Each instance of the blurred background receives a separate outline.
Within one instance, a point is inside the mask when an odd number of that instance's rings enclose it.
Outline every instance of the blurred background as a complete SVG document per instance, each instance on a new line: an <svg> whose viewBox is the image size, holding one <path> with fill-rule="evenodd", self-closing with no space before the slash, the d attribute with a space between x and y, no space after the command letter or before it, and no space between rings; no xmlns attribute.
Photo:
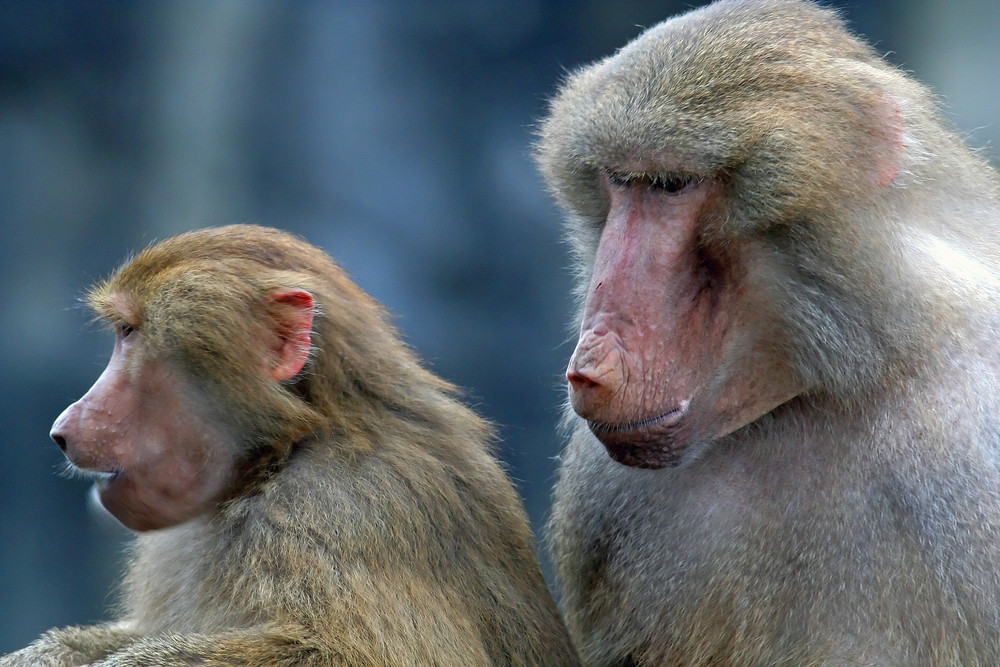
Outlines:
<svg viewBox="0 0 1000 667"><path fill-rule="evenodd" d="M63 457L47 436L52 420L94 382L111 351L111 336L91 325L78 300L89 283L106 275L133 251L186 229L237 222L256 222L297 232L333 255L364 289L391 308L408 340L436 372L464 388L469 402L500 426L503 456L539 531L544 520L560 441L556 431L563 395L562 372L572 348L568 265L557 212L543 191L531 159L532 130L565 72L614 51L646 27L699 2L428 1L153 1L1 0L0 9L0 447L5 465L0 476L0 654L22 646L49 627L106 619L126 533L96 520L86 507L87 484L58 477ZM1000 110L1000 6L993 0L838 2L854 29L942 95L956 126L992 159L998 158Z"/></svg>

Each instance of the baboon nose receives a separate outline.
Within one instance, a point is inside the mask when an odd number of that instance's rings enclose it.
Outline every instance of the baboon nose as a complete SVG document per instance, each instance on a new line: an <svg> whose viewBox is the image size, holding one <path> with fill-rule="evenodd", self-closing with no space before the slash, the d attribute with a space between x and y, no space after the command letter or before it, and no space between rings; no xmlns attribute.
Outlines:
<svg viewBox="0 0 1000 667"><path fill-rule="evenodd" d="M567 371L567 378L573 389L578 391L583 389L596 387L599 383L590 376L585 373L576 370Z"/></svg>
<svg viewBox="0 0 1000 667"><path fill-rule="evenodd" d="M53 431L50 434L50 436L65 454L67 448L67 444L65 438L61 435Z"/></svg>
<svg viewBox="0 0 1000 667"><path fill-rule="evenodd" d="M66 452L68 447L66 433L73 433L75 430L80 408L80 402L79 401L69 406L60 414L52 425L49 434L52 439L59 447L61 451Z"/></svg>

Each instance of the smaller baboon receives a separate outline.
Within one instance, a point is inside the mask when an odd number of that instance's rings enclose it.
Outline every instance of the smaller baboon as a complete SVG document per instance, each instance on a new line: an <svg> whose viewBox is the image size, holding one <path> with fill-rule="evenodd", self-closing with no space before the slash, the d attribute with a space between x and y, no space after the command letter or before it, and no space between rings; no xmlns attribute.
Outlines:
<svg viewBox="0 0 1000 667"><path fill-rule="evenodd" d="M242 225L186 233L148 248L88 295L91 306L117 333L111 362L90 391L58 417L51 434L73 466L95 477L101 504L124 524L138 532L124 585L121 618L104 626L53 629L25 649L0 659L3 667L50 665L351 665L575 665L578 661L540 572L522 504L489 450L492 428L454 398L454 388L422 367L388 322L386 314L319 249L278 230Z"/></svg>

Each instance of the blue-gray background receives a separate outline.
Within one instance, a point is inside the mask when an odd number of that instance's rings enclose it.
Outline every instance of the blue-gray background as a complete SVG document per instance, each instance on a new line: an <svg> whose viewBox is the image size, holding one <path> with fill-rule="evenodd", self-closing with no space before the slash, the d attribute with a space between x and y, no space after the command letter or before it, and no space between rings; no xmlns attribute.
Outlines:
<svg viewBox="0 0 1000 667"><path fill-rule="evenodd" d="M0 13L0 446L4 462L0 493L0 653L19 647L49 627L105 619L125 534L96 521L85 506L86 484L57 477L62 456L46 436L53 418L92 384L110 352L111 342L76 304L87 283L105 275L135 249L186 229L243 221L277 226L302 234L331 253L365 289L391 308L409 341L438 373L466 389L470 402L500 426L505 458L539 531L546 509L559 442L555 431L562 399L561 372L571 351L569 275L556 212L542 189L530 158L533 126L565 71L613 51L645 27L698 2L505 2L309 2L213 1L94 2L2 0ZM1000 13L996 0L897 0L876 2L841 2L853 27L943 95L957 126L994 159L998 156Z"/></svg>

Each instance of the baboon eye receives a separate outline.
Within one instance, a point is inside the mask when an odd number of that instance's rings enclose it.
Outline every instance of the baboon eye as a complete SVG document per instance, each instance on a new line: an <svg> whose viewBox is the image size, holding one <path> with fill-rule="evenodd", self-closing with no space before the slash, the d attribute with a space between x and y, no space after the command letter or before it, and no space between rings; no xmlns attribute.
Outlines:
<svg viewBox="0 0 1000 667"><path fill-rule="evenodd" d="M634 175L620 172L608 171L607 176L608 180L614 185L622 187L632 184L637 177Z"/></svg>
<svg viewBox="0 0 1000 667"><path fill-rule="evenodd" d="M118 335L121 340L126 338L136 331L136 327L132 325L126 323L118 324L117 331Z"/></svg>
<svg viewBox="0 0 1000 667"><path fill-rule="evenodd" d="M690 188L696 187L701 182L701 178L693 174L681 173L655 173L651 174L641 173L632 173L607 170L607 178L611 184L621 187L643 185L650 189L659 191L669 195L679 194Z"/></svg>
<svg viewBox="0 0 1000 667"><path fill-rule="evenodd" d="M651 189L662 191L668 194L678 194L690 187L696 186L700 181L694 175L688 174L664 174L662 175L654 175L650 180L650 185Z"/></svg>

